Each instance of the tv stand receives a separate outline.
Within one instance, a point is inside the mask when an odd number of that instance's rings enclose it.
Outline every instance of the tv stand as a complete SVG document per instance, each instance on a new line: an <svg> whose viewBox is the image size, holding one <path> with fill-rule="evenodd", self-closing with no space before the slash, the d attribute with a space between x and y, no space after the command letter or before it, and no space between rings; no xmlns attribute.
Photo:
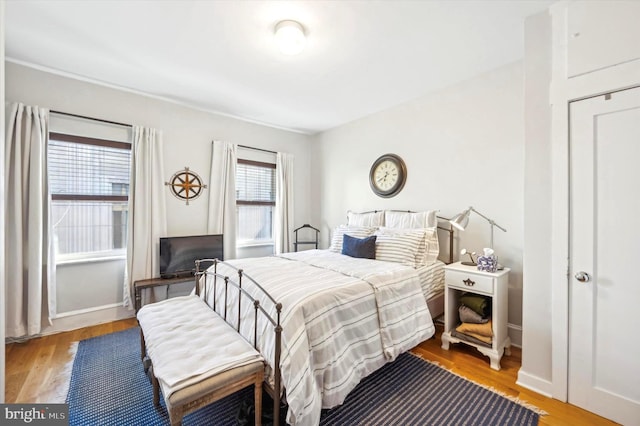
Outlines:
<svg viewBox="0 0 640 426"><path fill-rule="evenodd" d="M186 275L184 276L179 276L167 278L158 277L134 281L134 294L135 298L134 305L136 314L141 307L141 294L142 290L163 286L168 286L188 282L195 282L195 277L192 275Z"/></svg>
<svg viewBox="0 0 640 426"><path fill-rule="evenodd" d="M194 274L193 272L189 272L187 273L180 273L182 274L175 273L162 275L161 274L160 279L164 280L179 279L193 279L195 275ZM153 279L157 279L159 278L155 278Z"/></svg>

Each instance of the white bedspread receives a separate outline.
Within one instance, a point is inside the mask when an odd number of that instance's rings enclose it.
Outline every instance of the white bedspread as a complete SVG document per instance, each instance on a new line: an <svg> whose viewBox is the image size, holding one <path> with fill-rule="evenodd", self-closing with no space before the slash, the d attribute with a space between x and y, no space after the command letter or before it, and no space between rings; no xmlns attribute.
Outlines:
<svg viewBox="0 0 640 426"><path fill-rule="evenodd" d="M281 364L283 381L289 406L287 421L292 424L315 425L319 422L320 410L341 404L349 392L366 376L434 334L434 326L425 301L416 271L412 268L398 264L366 259L357 259L324 250L312 250L273 257L235 260L230 262L264 287L282 305L283 345ZM273 327L261 320L258 329L260 348L268 363L273 363L274 338ZM253 339L253 306L243 300L241 333ZM237 300L228 300L228 317L235 326ZM224 301L219 295L225 282L218 279L216 304L220 312ZM235 270L218 264L218 273L235 277ZM270 312L276 312L271 303L260 297L263 306ZM213 305L213 292L211 288L204 297ZM248 290L252 287L250 282L245 279L242 286Z"/></svg>
<svg viewBox="0 0 640 426"><path fill-rule="evenodd" d="M153 363L154 374L161 384L164 396L166 399L174 392L231 368L249 364L263 359L245 339L238 339L237 333L221 318L212 313L211 309L195 295L167 299L160 302L146 305L138 311L137 318L144 331L147 352ZM215 346L210 345L215 340Z"/></svg>

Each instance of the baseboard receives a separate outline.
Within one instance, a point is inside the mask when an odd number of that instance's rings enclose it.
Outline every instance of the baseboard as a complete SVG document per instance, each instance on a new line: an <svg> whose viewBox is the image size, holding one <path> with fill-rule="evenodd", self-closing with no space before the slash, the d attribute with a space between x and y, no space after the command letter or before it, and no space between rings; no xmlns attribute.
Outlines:
<svg viewBox="0 0 640 426"><path fill-rule="evenodd" d="M549 381L530 374L524 371L521 367L518 372L518 376L516 384L526 388L549 398L552 398L552 383Z"/></svg>
<svg viewBox="0 0 640 426"><path fill-rule="evenodd" d="M520 348L522 347L522 327L518 325L509 323L507 325L508 330L508 334L510 338L512 346L514 346Z"/></svg>
<svg viewBox="0 0 640 426"><path fill-rule="evenodd" d="M75 316L79 315L86 314L107 309L116 308L123 305L121 303L112 304L84 309L60 313L55 316L54 321L62 318Z"/></svg>
<svg viewBox="0 0 640 426"><path fill-rule="evenodd" d="M95 310L96 309L71 312L63 314L52 320L52 325L44 325L40 335L47 335L74 330L86 327L134 317L136 312L118 304L117 306L109 306L103 309Z"/></svg>

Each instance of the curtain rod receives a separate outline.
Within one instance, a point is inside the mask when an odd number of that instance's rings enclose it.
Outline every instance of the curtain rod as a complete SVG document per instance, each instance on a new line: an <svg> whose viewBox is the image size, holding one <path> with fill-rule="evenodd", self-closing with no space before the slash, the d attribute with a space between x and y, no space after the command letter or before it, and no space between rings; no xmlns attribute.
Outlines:
<svg viewBox="0 0 640 426"><path fill-rule="evenodd" d="M260 151L273 154L277 154L277 152L260 148L258 148L242 145L238 145L238 147L248 149Z"/></svg>
<svg viewBox="0 0 640 426"><path fill-rule="evenodd" d="M120 126L129 127L134 127L130 124L121 123L117 122L108 120L100 119L82 115L63 112L59 111L52 110L49 112L56 114L85 119L116 125Z"/></svg>

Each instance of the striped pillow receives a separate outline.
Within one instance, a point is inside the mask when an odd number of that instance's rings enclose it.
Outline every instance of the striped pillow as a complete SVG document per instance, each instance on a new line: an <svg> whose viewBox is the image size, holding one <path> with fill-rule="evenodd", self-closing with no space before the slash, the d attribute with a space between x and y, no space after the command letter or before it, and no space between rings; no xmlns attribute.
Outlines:
<svg viewBox="0 0 640 426"><path fill-rule="evenodd" d="M417 234L421 236L421 241L418 247L418 251L416 255L415 263L416 267L421 266L430 265L436 262L439 255L439 244L436 227L430 228L398 229L394 228L382 227L378 229L380 233L395 234Z"/></svg>
<svg viewBox="0 0 640 426"><path fill-rule="evenodd" d="M340 225L334 229L332 237L331 244L329 248L330 251L340 253L342 252L343 238L344 234L357 238L364 238L374 234L377 228L375 227L366 227L356 226Z"/></svg>
<svg viewBox="0 0 640 426"><path fill-rule="evenodd" d="M414 268L419 265L416 264L416 257L420 246L424 240L424 232L416 231L401 233L393 233L377 232L376 249L376 260L400 263Z"/></svg>
<svg viewBox="0 0 640 426"><path fill-rule="evenodd" d="M437 227L433 227L429 228L426 228L425 236L426 250L426 254L424 262L425 265L430 265L434 263L438 260L439 252L439 241L437 231Z"/></svg>

